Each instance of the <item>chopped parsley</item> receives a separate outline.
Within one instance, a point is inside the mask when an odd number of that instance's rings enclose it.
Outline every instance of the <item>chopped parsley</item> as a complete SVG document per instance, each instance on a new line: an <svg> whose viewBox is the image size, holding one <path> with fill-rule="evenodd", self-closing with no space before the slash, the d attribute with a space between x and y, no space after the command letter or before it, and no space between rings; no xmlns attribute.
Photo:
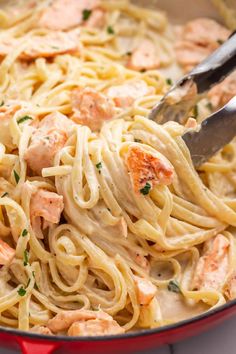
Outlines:
<svg viewBox="0 0 236 354"><path fill-rule="evenodd" d="M91 15L92 11L93 10L85 9L84 9L82 13L83 21L84 21L88 20Z"/></svg>
<svg viewBox="0 0 236 354"><path fill-rule="evenodd" d="M0 104L0 108L1 107L4 105L4 101L2 100Z"/></svg>
<svg viewBox="0 0 236 354"><path fill-rule="evenodd" d="M8 192L6 192L0 197L2 198L7 196L8 194Z"/></svg>
<svg viewBox="0 0 236 354"><path fill-rule="evenodd" d="M29 264L29 255L27 250L25 250L24 253L24 258L23 256L24 261L23 263L25 267L26 266Z"/></svg>
<svg viewBox="0 0 236 354"><path fill-rule="evenodd" d="M166 81L167 84L169 85L173 85L173 82L171 78L167 78Z"/></svg>
<svg viewBox="0 0 236 354"><path fill-rule="evenodd" d="M142 140L137 138L135 138L134 141L138 143L142 143Z"/></svg>
<svg viewBox="0 0 236 354"><path fill-rule="evenodd" d="M58 50L61 49L57 46L51 46L52 49Z"/></svg>
<svg viewBox="0 0 236 354"><path fill-rule="evenodd" d="M151 184L147 182L145 186L141 189L140 188L140 193L144 195L148 195L151 189Z"/></svg>
<svg viewBox="0 0 236 354"><path fill-rule="evenodd" d="M195 118L197 118L199 114L198 105L196 104L193 109L193 114Z"/></svg>
<svg viewBox="0 0 236 354"><path fill-rule="evenodd" d="M20 124L24 122L25 121L29 120L33 120L34 119L30 116L26 115L24 116L17 121L18 124Z"/></svg>
<svg viewBox="0 0 236 354"><path fill-rule="evenodd" d="M96 168L98 169L99 173L101 173L102 166L102 162L100 162L96 164Z"/></svg>
<svg viewBox="0 0 236 354"><path fill-rule="evenodd" d="M115 34L115 32L112 26L108 26L107 29L107 33L110 34Z"/></svg>
<svg viewBox="0 0 236 354"><path fill-rule="evenodd" d="M20 179L20 177L16 171L14 169L13 173L14 171L14 177L17 184L18 184L18 183Z"/></svg>
<svg viewBox="0 0 236 354"><path fill-rule="evenodd" d="M220 45L222 45L224 42L225 41L221 39L217 39L217 43Z"/></svg>
<svg viewBox="0 0 236 354"><path fill-rule="evenodd" d="M18 290L18 294L21 296L24 296L26 294L26 290L22 287Z"/></svg>
<svg viewBox="0 0 236 354"><path fill-rule="evenodd" d="M170 291L176 293L181 293L180 285L179 284L177 280L171 280L170 282L169 280L168 289Z"/></svg>
<svg viewBox="0 0 236 354"><path fill-rule="evenodd" d="M27 236L28 232L27 229L24 229L22 232L21 236L22 234L22 238L23 237Z"/></svg>

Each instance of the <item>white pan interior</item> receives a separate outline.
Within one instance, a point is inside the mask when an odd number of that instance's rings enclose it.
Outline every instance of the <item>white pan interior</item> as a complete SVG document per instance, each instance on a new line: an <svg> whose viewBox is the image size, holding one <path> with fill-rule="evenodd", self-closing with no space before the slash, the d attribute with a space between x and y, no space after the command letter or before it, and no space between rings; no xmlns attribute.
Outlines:
<svg viewBox="0 0 236 354"><path fill-rule="evenodd" d="M208 17L216 19L219 21L221 21L219 14L215 7L210 0L159 0L134 0L133 3L140 5L145 7L158 8L165 11L170 19L171 19L172 23L182 23L195 18L200 17ZM227 5L232 8L236 9L236 0L224 0Z"/></svg>

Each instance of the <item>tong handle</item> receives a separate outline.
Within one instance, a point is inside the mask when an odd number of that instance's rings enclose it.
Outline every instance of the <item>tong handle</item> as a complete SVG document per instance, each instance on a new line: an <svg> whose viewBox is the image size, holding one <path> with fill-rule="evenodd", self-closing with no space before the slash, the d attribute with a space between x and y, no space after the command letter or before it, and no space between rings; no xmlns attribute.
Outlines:
<svg viewBox="0 0 236 354"><path fill-rule="evenodd" d="M208 90L213 86L221 81L228 75L236 68L236 32L234 32L218 49L197 66L187 75L181 80L192 79L196 84L198 89L198 93L203 93Z"/></svg>

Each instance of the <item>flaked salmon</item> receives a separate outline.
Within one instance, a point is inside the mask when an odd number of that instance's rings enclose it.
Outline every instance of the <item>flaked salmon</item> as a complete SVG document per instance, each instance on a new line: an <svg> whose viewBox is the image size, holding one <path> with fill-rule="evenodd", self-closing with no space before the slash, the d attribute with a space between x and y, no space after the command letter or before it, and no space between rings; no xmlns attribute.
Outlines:
<svg viewBox="0 0 236 354"><path fill-rule="evenodd" d="M168 185L173 182L174 170L172 166L167 159L163 157L159 158L155 156L150 153L145 151L141 148L135 146L131 146L128 151L126 158L126 164L131 177L132 182L135 192L144 194L148 194L142 188L150 188L156 185Z"/></svg>
<svg viewBox="0 0 236 354"><path fill-rule="evenodd" d="M113 118L115 113L113 101L109 97L91 88L87 87L85 88L80 88L73 90L72 95L72 109L73 111L72 120L79 124L89 126L93 130L99 130L104 122Z"/></svg>

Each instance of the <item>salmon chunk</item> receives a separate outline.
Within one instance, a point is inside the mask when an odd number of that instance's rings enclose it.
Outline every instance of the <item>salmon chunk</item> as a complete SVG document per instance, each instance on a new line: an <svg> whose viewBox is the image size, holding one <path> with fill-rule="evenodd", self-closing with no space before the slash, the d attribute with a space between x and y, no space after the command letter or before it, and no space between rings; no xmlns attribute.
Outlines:
<svg viewBox="0 0 236 354"><path fill-rule="evenodd" d="M35 35L30 38L26 42L26 46L22 52L19 56L20 59L26 60L30 60L42 57L49 58L53 57L60 54L73 53L78 52L80 47L79 38L79 31L72 31L67 33L56 31L58 32L51 32L44 35ZM19 39L13 38L8 39L3 39L0 44L0 57L8 55L17 46L21 45Z"/></svg>
<svg viewBox="0 0 236 354"><path fill-rule="evenodd" d="M213 290L221 290L225 282L228 271L229 266L228 253L230 244L227 238L219 233L215 238L204 255L200 258L197 265L193 282L193 288L198 290L202 289Z"/></svg>
<svg viewBox="0 0 236 354"><path fill-rule="evenodd" d="M67 30L81 24L88 18L88 21L92 16L93 10L99 6L99 0L54 0L50 6L49 6L43 11L38 25L41 27L47 28L51 30ZM101 20L96 17L101 15L97 13L93 16L93 21L91 21L91 24L96 26L96 24ZM92 11L90 17L88 14L85 19L84 11Z"/></svg>
<svg viewBox="0 0 236 354"><path fill-rule="evenodd" d="M54 333L61 332L59 331L67 330L73 323L77 322L81 322L92 320L96 320L94 319L105 321L109 321L113 320L111 316L101 310L97 311L85 310L76 310L72 311L63 311L59 313L53 318L49 320L47 325L50 330Z"/></svg>
<svg viewBox="0 0 236 354"><path fill-rule="evenodd" d="M110 319L111 320L99 319L90 320L83 322L85 321L76 322L72 324L68 331L68 335L71 336L98 336L116 334L120 334L124 333L124 329L114 320Z"/></svg>
<svg viewBox="0 0 236 354"><path fill-rule="evenodd" d="M104 10L99 8L93 10L88 20L85 22L85 26L87 27L94 28L100 28L104 27L106 18L105 17L106 14Z"/></svg>
<svg viewBox="0 0 236 354"><path fill-rule="evenodd" d="M186 121L185 127L189 129L195 129L197 127L197 123L196 119L195 119L191 117L189 119L188 117L187 123Z"/></svg>
<svg viewBox="0 0 236 354"><path fill-rule="evenodd" d="M236 94L236 71L235 71L227 77L224 81L219 84L215 86L208 92L208 96L214 108L219 108L223 106L229 102Z"/></svg>
<svg viewBox="0 0 236 354"><path fill-rule="evenodd" d="M142 305L147 305L151 302L155 295L157 290L155 286L152 283L152 282L146 279L138 277L139 276L134 276L134 279L136 284L138 300L141 306Z"/></svg>
<svg viewBox="0 0 236 354"><path fill-rule="evenodd" d="M145 39L139 45L133 52L131 55L129 60L127 64L128 68L139 71L142 70L148 70L155 69L159 67L160 67L160 61L158 57L157 56L156 49L154 44L151 40Z"/></svg>
<svg viewBox="0 0 236 354"><path fill-rule="evenodd" d="M40 189L32 196L30 204L31 219L35 218L36 217L41 217L45 219L47 221L51 223L57 223L60 221L60 217L64 207L63 201L63 197L58 195L57 193L47 191L47 190Z"/></svg>
<svg viewBox="0 0 236 354"><path fill-rule="evenodd" d="M219 45L227 39L230 35L230 31L215 21L211 19L205 18L199 18L189 22L179 30L177 35L178 39L176 45L176 51L177 59L179 63L186 71L191 69L198 64L219 47Z"/></svg>
<svg viewBox="0 0 236 354"><path fill-rule="evenodd" d="M45 335L53 335L51 331L50 331L48 327L44 326L37 325L31 328L31 332L36 333L42 334Z"/></svg>
<svg viewBox="0 0 236 354"><path fill-rule="evenodd" d="M135 81L131 81L122 85L113 86L109 88L106 92L107 96L114 100L116 106L124 108L129 107L135 102L135 100L147 95L151 95L155 93L155 89L153 87L149 87L144 80L137 80Z"/></svg>
<svg viewBox="0 0 236 354"><path fill-rule="evenodd" d="M33 36L29 42L26 48L20 56L21 59L29 60L34 59L41 57L49 58L60 54L73 53L79 50L79 36L78 32L72 32L64 33L59 31L57 32L51 32L43 36Z"/></svg>
<svg viewBox="0 0 236 354"><path fill-rule="evenodd" d="M191 42L185 41L178 41L175 47L177 61L183 68L186 72L191 70L194 66L196 66L201 62L208 56L212 53L211 52L208 47L203 47Z"/></svg>
<svg viewBox="0 0 236 354"><path fill-rule="evenodd" d="M10 247L7 243L0 239L0 265L5 265L10 264L15 255L15 250Z"/></svg>
<svg viewBox="0 0 236 354"><path fill-rule="evenodd" d="M155 156L150 153L146 152L141 148L134 146L136 147L130 147L126 159L126 164L131 177L135 192L141 193L144 188L148 186L153 187L158 184L163 185L168 185L172 183L174 174L174 170L172 166L167 159L163 157L159 158ZM144 192L141 194L149 194Z"/></svg>
<svg viewBox="0 0 236 354"><path fill-rule="evenodd" d="M226 295L228 299L232 300L236 298L236 272L234 272L230 278L229 278L227 282L224 290L225 294Z"/></svg>
<svg viewBox="0 0 236 354"><path fill-rule="evenodd" d="M29 146L25 153L24 158L31 169L40 176L43 168L49 167L53 166L54 158L56 154L65 144L67 140L69 131L73 124L67 117L62 114L58 112L53 113L48 115L39 123L38 127L32 135L31 141Z"/></svg>
<svg viewBox="0 0 236 354"><path fill-rule="evenodd" d="M135 263L148 273L149 273L150 269L150 264L147 258L143 255L139 253L132 250L129 250L129 253L131 257L135 262Z"/></svg>
<svg viewBox="0 0 236 354"><path fill-rule="evenodd" d="M14 147L11 134L10 128L10 124L11 120L16 112L20 109L21 109L22 105L20 101L8 101L6 106L4 103L0 108L0 141L11 151Z"/></svg>
<svg viewBox="0 0 236 354"><path fill-rule="evenodd" d="M93 130L99 130L104 122L113 118L115 113L114 108L114 104L112 100L101 93L91 88L87 87L88 88L80 88L73 90L72 95L72 106L73 114L72 118L76 123L89 126Z"/></svg>

